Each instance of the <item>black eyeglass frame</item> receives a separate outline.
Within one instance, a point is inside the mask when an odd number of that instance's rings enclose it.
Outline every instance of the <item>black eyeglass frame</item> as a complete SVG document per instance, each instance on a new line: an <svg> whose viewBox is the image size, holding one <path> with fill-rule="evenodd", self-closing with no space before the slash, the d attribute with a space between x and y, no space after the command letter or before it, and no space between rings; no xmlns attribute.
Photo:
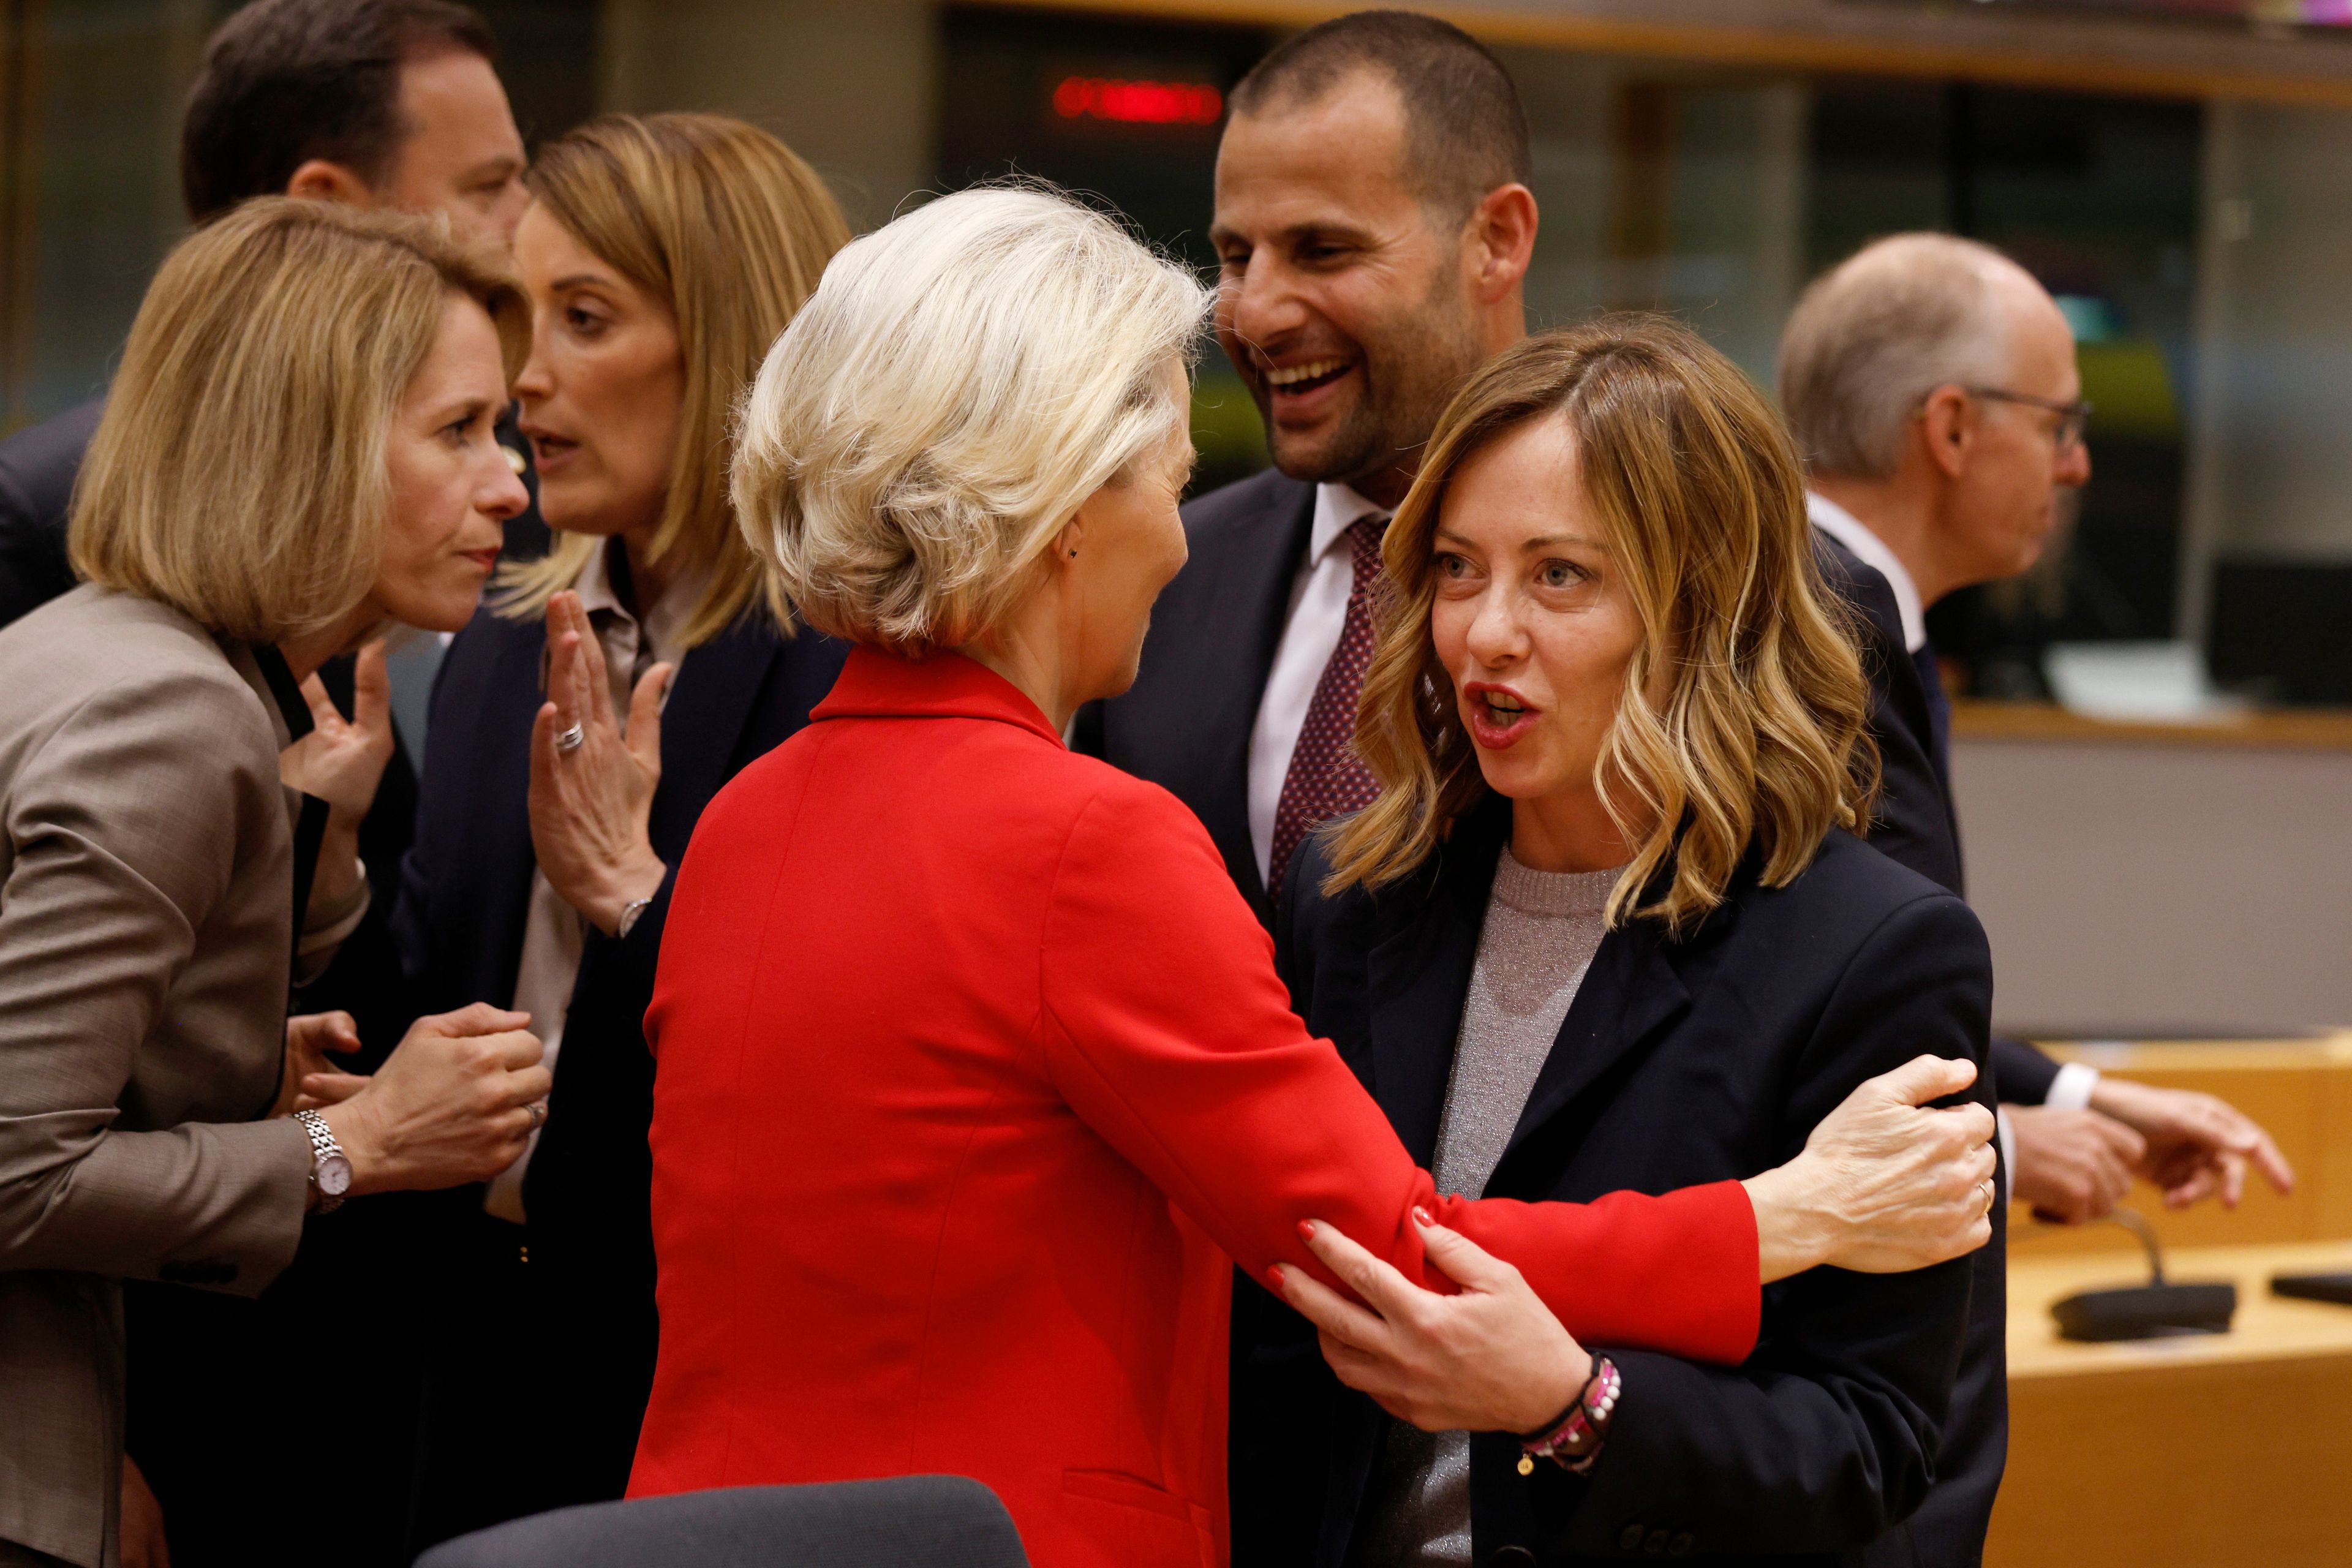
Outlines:
<svg viewBox="0 0 2352 1568"><path fill-rule="evenodd" d="M2067 403L2001 388L1978 385L1960 385L1959 390L1970 396L2039 409L2060 416L2059 422L2053 431L2057 450L2063 453L2083 443L2088 420L2095 411L2095 405L2086 399Z"/></svg>

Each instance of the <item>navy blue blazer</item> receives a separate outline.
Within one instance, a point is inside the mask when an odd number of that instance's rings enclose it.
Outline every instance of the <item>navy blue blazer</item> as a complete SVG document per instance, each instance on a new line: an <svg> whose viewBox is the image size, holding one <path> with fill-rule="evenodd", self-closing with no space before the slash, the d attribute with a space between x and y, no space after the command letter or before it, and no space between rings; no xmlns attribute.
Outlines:
<svg viewBox="0 0 2352 1568"><path fill-rule="evenodd" d="M1859 650L1873 690L1870 734L1880 751L1883 793L1868 837L1874 847L1965 898L1964 870L1955 805L1948 778L1937 763L1928 699L1906 643L1896 600L1884 575L1860 560L1831 534L1817 529L1814 533L1826 579L1858 616ZM2058 1069L2056 1062L2023 1040L1996 1036L1992 1045L1995 1076L2002 1101L2037 1106L2046 1100Z"/></svg>
<svg viewBox="0 0 2352 1568"><path fill-rule="evenodd" d="M1861 1081L1927 1052L1984 1062L1992 985L1982 931L1961 900L1837 831L1787 889L1763 889L1752 857L1717 910L1681 940L1642 920L1609 933L1596 953L1486 1195L1587 1202L1616 1189L1649 1192L1758 1173L1797 1154L1811 1129ZM1516 1440L1499 1434L1473 1438L1474 1561L1516 1547L1542 1563L1630 1554L1909 1564L1914 1545L1905 1522L1928 1494L1969 1314L1973 1263L1960 1259L1906 1275L1863 1275L1823 1268L1766 1288L1759 1344L1746 1366L1728 1371L1602 1345L1623 1367L1626 1389L1602 1462L1585 1479L1544 1465L1522 1479ZM1432 1160L1494 868L1508 830L1508 804L1492 798L1463 821L1431 867L1381 892L1316 893L1328 861L1318 842L1286 887L1276 938L1294 1004L1314 1033L1329 1037L1381 1103L1417 1162ZM1388 1416L1329 1376L1303 1322L1260 1290L1236 1315L1234 1494L1235 1563L1344 1563Z"/></svg>
<svg viewBox="0 0 2352 1568"><path fill-rule="evenodd" d="M657 1334L649 1209L652 1060L642 1035L671 891L668 879L625 940L589 931L566 1022L547 1120L524 1181L530 1295L546 1309L534 1313L530 1419L537 1423L543 1494L508 1491L483 1501L425 1500L420 1538L438 1539L438 1520L505 1517L509 1509L615 1498L624 1488L652 1373ZM415 836L389 927L411 1018L481 1001L507 1006L513 1000L535 867L528 815L530 733L542 691L543 621L512 621L485 609L453 640L436 678ZM800 729L841 669L844 645L805 630L787 639L753 616L681 659L662 717L662 777L650 811L651 846L675 873L703 808L734 773ZM433 1451L466 1442L471 1425L522 1420L508 1385L466 1390L463 1376L430 1392L422 1489L468 1467ZM442 1208L444 1234L480 1205L480 1188L467 1188ZM460 1264L452 1312L478 1311ZM338 958L382 964L383 952ZM500 1478L480 1478L484 1492L499 1493Z"/></svg>

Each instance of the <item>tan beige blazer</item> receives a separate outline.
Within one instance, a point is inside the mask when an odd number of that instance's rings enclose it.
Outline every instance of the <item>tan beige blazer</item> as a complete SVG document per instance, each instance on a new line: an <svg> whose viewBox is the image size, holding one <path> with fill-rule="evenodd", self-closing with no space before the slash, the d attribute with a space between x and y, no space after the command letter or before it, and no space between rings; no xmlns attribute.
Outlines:
<svg viewBox="0 0 2352 1568"><path fill-rule="evenodd" d="M123 1425L121 1279L147 1278L254 1294L289 1262L299 1240L310 1162L307 1137L291 1121L257 1121L273 1099L281 1068L292 942L293 820L299 801L278 782L278 753L290 739L282 663L278 695L252 648L219 641L173 608L87 585L0 630L0 1539L90 1568L112 1560Z"/></svg>

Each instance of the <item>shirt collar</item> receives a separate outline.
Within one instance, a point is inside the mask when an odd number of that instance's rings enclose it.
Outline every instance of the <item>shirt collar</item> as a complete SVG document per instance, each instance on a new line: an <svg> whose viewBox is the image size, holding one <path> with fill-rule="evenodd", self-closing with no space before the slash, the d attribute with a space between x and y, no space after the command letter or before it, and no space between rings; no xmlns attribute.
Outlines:
<svg viewBox="0 0 2352 1568"><path fill-rule="evenodd" d="M1807 494L1808 513L1812 523L1844 545L1851 552L1886 579L1895 599L1907 652L1917 653L1928 641L1923 608L1916 583L1894 551L1873 531L1846 509L1817 493Z"/></svg>
<svg viewBox="0 0 2352 1568"><path fill-rule="evenodd" d="M849 718L969 718L998 721L1032 731L1059 748L1065 740L1034 702L1003 677L960 653L940 652L915 661L870 646L853 647L831 691L811 712L812 722Z"/></svg>
<svg viewBox="0 0 2352 1568"><path fill-rule="evenodd" d="M1346 484L1327 482L1317 485L1307 561L1310 568L1318 563L1337 544L1349 527L1365 516L1388 517L1390 510L1369 500Z"/></svg>
<svg viewBox="0 0 2352 1568"><path fill-rule="evenodd" d="M639 630L645 647L655 659L673 656L677 636L701 599L709 577L707 567L680 574L672 581L652 610L641 618L624 605L614 584L612 565L613 552L626 548L616 535L590 554L573 585L585 611L617 616Z"/></svg>

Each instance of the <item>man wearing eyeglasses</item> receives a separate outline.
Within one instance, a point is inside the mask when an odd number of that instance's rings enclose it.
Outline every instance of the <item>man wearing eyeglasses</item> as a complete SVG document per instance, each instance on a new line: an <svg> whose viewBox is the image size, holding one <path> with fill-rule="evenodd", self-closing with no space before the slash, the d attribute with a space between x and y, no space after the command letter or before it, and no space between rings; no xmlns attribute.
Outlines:
<svg viewBox="0 0 2352 1568"><path fill-rule="evenodd" d="M1812 518L1874 626L1874 733L1883 752L1886 795L1872 841L1895 858L1959 892L1961 863L1948 778L1948 710L1926 630L1924 610L1957 589L2022 573L2038 560L2074 494L2092 474L2074 335L2053 300L2027 271L1992 247L1948 236L1913 233L1874 243L1815 282L1799 303L1783 337L1780 363L1780 395L1811 468ZM2137 1173L2158 1183L2176 1204L2218 1193L2233 1205L2250 1162L2284 1190L2293 1176L2272 1141L2251 1121L2216 1099L2105 1079L2086 1066L2060 1067L2023 1042L1996 1040L1994 1060L2005 1111L2002 1142L2014 1194L2047 1215L2078 1224L2112 1211Z"/></svg>
<svg viewBox="0 0 2352 1568"><path fill-rule="evenodd" d="M2073 332L2050 295L2027 271L1992 247L1947 236L1914 233L1873 243L1815 282L1801 300L1781 340L1780 394L1811 471L1810 510L1832 583L1864 616L1885 792L1870 840L1896 860L1961 893L1962 866L1948 772L1949 711L1925 625L1926 607L1961 587L2020 574L2035 563L2091 468ZM2078 1224L2111 1212L2137 1174L2157 1182L2176 1204L2218 1193L2234 1205L2250 1162L2283 1189L2293 1174L2263 1130L2218 1099L2105 1079L2086 1066L2060 1066L2022 1040L1995 1038L1993 1063L2001 1106L2000 1152L2011 1194L2049 1216ZM1980 1546L2006 1445L1997 1304L1987 1304L1996 1352L1963 1363L1935 1489L1912 1522L1914 1537Z"/></svg>

